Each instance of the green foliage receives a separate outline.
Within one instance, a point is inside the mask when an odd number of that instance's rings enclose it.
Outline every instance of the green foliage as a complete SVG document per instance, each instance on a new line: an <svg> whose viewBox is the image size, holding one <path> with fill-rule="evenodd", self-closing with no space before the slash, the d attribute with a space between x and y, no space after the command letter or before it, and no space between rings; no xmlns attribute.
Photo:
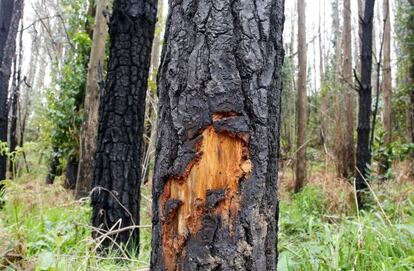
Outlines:
<svg viewBox="0 0 414 271"><path fill-rule="evenodd" d="M399 0L397 3L397 9L395 21L396 34L396 38L398 46L397 77L397 87L394 91L392 100L393 118L395 135L402 139L402 138L406 137L407 131L409 128L407 120L409 117L407 113L413 110L411 108L410 95L412 92L414 82L410 80L409 75L413 72L409 70L414 68L414 5L410 4L407 0Z"/></svg>
<svg viewBox="0 0 414 271"><path fill-rule="evenodd" d="M71 42L66 55L64 63L60 66L55 64L53 70L52 86L46 91L47 105L45 115L46 124L43 130L47 144L53 149L52 156L63 157L78 156L79 134L83 118L82 107L86 83L87 68L92 40L86 32L85 26L88 18L84 6L83 1L64 1L63 5L66 12L69 16L67 20L69 26L67 30L68 37Z"/></svg>
<svg viewBox="0 0 414 271"><path fill-rule="evenodd" d="M386 172L384 177L387 179L391 179L394 178L394 174L391 165L395 162L399 161L403 161L408 158L411 153L414 152L414 143L406 143L398 141L393 142L387 146L384 142L384 135L383 131L379 131L375 139L373 147L373 159L381 164L385 164L389 165L388 171Z"/></svg>

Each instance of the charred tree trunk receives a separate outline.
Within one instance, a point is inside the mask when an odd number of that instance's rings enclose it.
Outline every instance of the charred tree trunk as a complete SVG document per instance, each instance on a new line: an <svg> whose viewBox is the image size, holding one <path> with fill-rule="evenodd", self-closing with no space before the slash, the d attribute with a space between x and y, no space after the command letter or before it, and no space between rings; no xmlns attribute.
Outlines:
<svg viewBox="0 0 414 271"><path fill-rule="evenodd" d="M69 190L75 189L76 185L77 175L79 164L78 159L77 161L76 157L70 157L66 168L65 176L65 180L64 187L67 189L71 189Z"/></svg>
<svg viewBox="0 0 414 271"><path fill-rule="evenodd" d="M105 88L101 94L100 101L99 122L92 197L93 215L92 220L93 226L106 231L115 225L122 228L133 225L139 225L140 186L142 149L146 91L151 55L151 48L156 22L156 1L146 0L115 0L110 25L110 54L108 66L108 75ZM137 228L116 234L116 242L139 245L139 232ZM111 242L107 238L103 243L104 247L110 246ZM100 232L93 232L94 238L99 238Z"/></svg>
<svg viewBox="0 0 414 271"><path fill-rule="evenodd" d="M10 68L5 66L4 66L3 62L7 40L11 22L13 11L13 0L0 0L0 141L6 144L7 140L8 118L8 108L7 104L8 90L8 77L7 73L10 73ZM7 158L5 154L0 151L0 190L2 187L2 180L6 179L7 163Z"/></svg>
<svg viewBox="0 0 414 271"><path fill-rule="evenodd" d="M108 29L104 12L108 4L108 0L98 0L96 9L95 22L93 33L93 42L91 50L86 86L84 106L84 118L82 126L80 141L80 155L76 186L75 197L78 199L87 196L91 189L93 177L93 160L96 148L96 139L98 127L99 105L99 94L100 90L98 85L99 81L100 72L104 63L106 38Z"/></svg>
<svg viewBox="0 0 414 271"><path fill-rule="evenodd" d="M23 0L7 1L9 0L0 0L0 45L0 120L0 141L7 142L8 116L8 109L7 102L9 82L11 73L12 59L15 54L16 48L16 39L19 23L22 15L23 5ZM6 156L0 154L0 181L6 179Z"/></svg>
<svg viewBox="0 0 414 271"><path fill-rule="evenodd" d="M277 270L277 239L278 225L277 175L278 167L281 98L283 50L282 36L284 19L284 0L249 1L241 0L221 0L217 1L188 1L176 2L170 8L165 41L159 76L159 114L157 154L153 184L153 218L151 270Z"/></svg>
<svg viewBox="0 0 414 271"><path fill-rule="evenodd" d="M305 11L306 5L305 0L298 0L297 9L298 7L298 61L299 65L298 82L297 111L297 140L296 167L295 171L296 177L294 190L297 194L302 188L306 180L306 172L307 168L306 163L306 140L307 118L307 91L306 87L307 77L307 56L306 33L306 25Z"/></svg>
<svg viewBox="0 0 414 271"><path fill-rule="evenodd" d="M365 0L364 19L360 18L360 24L362 24L362 37L361 60L361 77L359 83L359 103L358 126L357 158L356 185L358 205L363 208L364 198L364 194L367 187L366 183L370 175L371 151L369 142L370 140L370 122L372 98L371 73L372 71L372 44L373 40L372 35L374 11L375 0Z"/></svg>
<svg viewBox="0 0 414 271"><path fill-rule="evenodd" d="M354 104L352 66L352 40L351 17L351 0L344 0L343 14L344 20L343 48L344 52L343 67L343 77L345 89L344 93L345 107L345 135L345 148L343 173L343 177L348 178L354 175L355 169L354 135Z"/></svg>
<svg viewBox="0 0 414 271"><path fill-rule="evenodd" d="M52 152L51 158L49 166L49 171L47 176L46 177L46 184L53 184L56 177L57 176L59 175L59 171L60 161L61 155L59 149L55 147Z"/></svg>

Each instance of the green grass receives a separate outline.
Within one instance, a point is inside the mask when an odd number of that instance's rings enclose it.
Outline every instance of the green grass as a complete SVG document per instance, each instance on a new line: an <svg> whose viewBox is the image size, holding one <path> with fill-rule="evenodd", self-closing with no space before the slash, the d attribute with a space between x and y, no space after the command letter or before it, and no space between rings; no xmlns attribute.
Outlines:
<svg viewBox="0 0 414 271"><path fill-rule="evenodd" d="M332 196L336 193L328 193L316 185L310 185L297 195L283 193L280 208L279 256L279 270L414 270L414 184L405 182L390 182L383 184L372 184L379 201L371 200L367 210L358 212L352 202L332 209ZM14 255L22 258L7 264L4 270L44 270L48 271L83 270L135 270L149 266L150 248L150 228L142 229L141 234L141 252L139 257L125 259L122 254L111 253L102 258L95 253L96 243L91 237L90 217L91 211L88 203L73 202L71 193L63 189L59 180L52 186L44 186L45 166L32 167L32 173L23 175L13 182L7 182L7 188L4 197L6 203L0 213L0 266ZM150 224L150 190L145 186L143 192L145 196L142 200L142 224Z"/></svg>
<svg viewBox="0 0 414 271"><path fill-rule="evenodd" d="M325 211L329 200L319 191L309 186L301 193L293 197L290 202L281 202L279 245L279 270L414 270L414 192L400 202L393 202L388 195L390 193L389 188L400 189L402 187L389 184L379 193L379 198L385 199L379 202L384 209L385 215L377 205L372 205L358 215L340 214L330 214Z"/></svg>

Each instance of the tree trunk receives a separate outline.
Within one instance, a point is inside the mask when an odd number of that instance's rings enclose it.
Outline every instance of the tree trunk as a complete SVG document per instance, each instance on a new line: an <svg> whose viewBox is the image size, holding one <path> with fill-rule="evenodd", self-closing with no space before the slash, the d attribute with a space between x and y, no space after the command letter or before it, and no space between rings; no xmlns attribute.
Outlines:
<svg viewBox="0 0 414 271"><path fill-rule="evenodd" d="M383 8L384 30L383 51L384 55L383 70L383 76L382 87L384 102L383 122L384 130L384 146L387 150L392 142L392 89L391 66L391 38L390 7L389 0L383 0ZM390 166L389 161L386 157L381 164L381 173L385 174L391 165Z"/></svg>
<svg viewBox="0 0 414 271"><path fill-rule="evenodd" d="M409 94L410 94L411 118L410 122L412 123L410 124L411 130L411 143L414 144L414 60L412 60L409 69L409 74L408 76L410 85ZM414 176L414 151L411 151L411 175Z"/></svg>
<svg viewBox="0 0 414 271"><path fill-rule="evenodd" d="M52 153L50 162L49 167L49 171L46 177L46 184L50 184L49 185L53 184L56 176L59 175L59 168L61 155L59 149L56 147L54 147Z"/></svg>
<svg viewBox="0 0 414 271"><path fill-rule="evenodd" d="M81 130L80 145L80 155L76 186L75 197L78 199L87 196L91 189L93 177L93 160L96 148L96 137L98 128L99 106L99 76L101 76L102 69L105 57L105 48L107 33L108 29L104 12L108 4L108 0L98 0L97 2L95 20L95 24L93 32L93 39L88 70L85 94L84 109L84 118Z"/></svg>
<svg viewBox="0 0 414 271"><path fill-rule="evenodd" d="M369 144L371 128L370 127L370 121L372 97L371 75L372 69L372 44L373 40L372 35L374 11L375 0L365 0L364 19L359 21L362 25L362 37L361 60L361 76L359 84L359 103L358 126L357 158L356 185L358 205L363 208L364 191L367 187L366 180L367 182L370 175L371 153Z"/></svg>
<svg viewBox="0 0 414 271"><path fill-rule="evenodd" d="M19 45L18 49L19 53L16 52L14 59L14 67L13 82L11 85L11 99L10 116L9 145L9 149L10 153L15 152L18 142L17 133L17 129L18 111L20 95L21 81L22 62L23 50L23 25L21 25L19 37ZM18 158L14 154L14 158L9 161L9 171L15 179L15 170L17 167L17 161L14 159Z"/></svg>
<svg viewBox="0 0 414 271"><path fill-rule="evenodd" d="M70 157L66 168L65 177L66 177L65 180L64 187L67 189L71 189L69 190L75 189L76 183L77 175L79 164L79 163L76 158L77 157Z"/></svg>
<svg viewBox="0 0 414 271"><path fill-rule="evenodd" d="M105 88L101 93L100 101L99 122L95 160L92 200L93 211L92 220L93 226L99 228L105 232L114 226L122 228L133 225L139 225L140 183L146 89L151 56L151 48L156 22L156 1L144 0L135 1L129 0L115 0L110 25L110 54L108 66L108 75ZM124 231L113 237L119 243L127 243L138 247L139 241L139 230L135 229ZM106 239L103 243L104 248L111 245L110 240ZM95 238L99 238L101 234L97 230L93 234Z"/></svg>
<svg viewBox="0 0 414 271"><path fill-rule="evenodd" d="M20 133L19 142L19 146L23 149L24 144L27 121L31 104L34 84L35 80L35 77L37 70L39 58L39 52L38 33L32 33L31 55L29 65L29 69L27 77L27 83L24 87L24 94L22 98L22 105L19 111L19 123L20 123L19 127ZM25 152L23 152L23 156L27 172L29 172L29 167L26 156Z"/></svg>
<svg viewBox="0 0 414 271"><path fill-rule="evenodd" d="M344 0L343 17L344 17L343 40L344 59L343 60L343 75L345 91L344 90L345 110L345 114L346 116L344 120L345 124L345 153L343 177L348 178L354 175L355 169L354 135L354 104L352 66L352 40L351 17L351 0Z"/></svg>
<svg viewBox="0 0 414 271"><path fill-rule="evenodd" d="M12 59L15 54L16 48L16 39L19 23L22 15L23 5L23 0L7 1L9 0L0 0L0 15L0 69L0 141L7 142L8 116L8 108L7 104L8 90L12 63ZM0 155L0 181L6 178L6 155Z"/></svg>
<svg viewBox="0 0 414 271"><path fill-rule="evenodd" d="M281 94L282 81L281 70L284 55L282 38L284 15L284 0L248 1L244 0L190 1L176 2L170 8L165 41L159 76L159 114L157 154L153 184L153 220L151 270L277 270L277 236L278 226L277 173L279 149Z"/></svg>
<svg viewBox="0 0 414 271"><path fill-rule="evenodd" d="M307 168L306 163L306 142L307 116L307 91L306 87L307 77L307 56L306 33L306 26L305 9L306 7L305 0L298 0L297 4L298 12L298 61L299 65L298 82L297 112L297 144L296 167L295 172L296 176L294 192L299 192L302 188L306 180L306 172Z"/></svg>
<svg viewBox="0 0 414 271"><path fill-rule="evenodd" d="M319 52L319 59L320 81L320 85L321 105L320 103L321 109L320 108L321 117L320 115L321 121L321 143L325 149L327 144L328 121L327 114L328 114L327 109L327 94L324 88L325 83L324 60L324 44L323 33L326 31L322 31L322 27L321 10L322 9L321 0L319 0L319 11L318 30Z"/></svg>

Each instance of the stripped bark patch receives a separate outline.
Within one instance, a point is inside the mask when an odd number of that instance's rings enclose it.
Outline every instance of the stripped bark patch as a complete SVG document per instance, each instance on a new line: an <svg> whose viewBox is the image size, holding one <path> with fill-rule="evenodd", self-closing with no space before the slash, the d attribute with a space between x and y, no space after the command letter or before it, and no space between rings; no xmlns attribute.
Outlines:
<svg viewBox="0 0 414 271"><path fill-rule="evenodd" d="M239 181L252 172L252 164L249 159L246 140L231 136L227 133L220 133L210 126L203 131L196 162L190 162L184 176L171 177L167 182L160 200L160 205L162 217L162 231L164 260L167 270L177 270L177 260L184 257L186 253L182 248L190 235L194 237L203 226L203 219L206 215L219 217L222 224L228 226L232 232L234 221L238 212L240 200Z"/></svg>

